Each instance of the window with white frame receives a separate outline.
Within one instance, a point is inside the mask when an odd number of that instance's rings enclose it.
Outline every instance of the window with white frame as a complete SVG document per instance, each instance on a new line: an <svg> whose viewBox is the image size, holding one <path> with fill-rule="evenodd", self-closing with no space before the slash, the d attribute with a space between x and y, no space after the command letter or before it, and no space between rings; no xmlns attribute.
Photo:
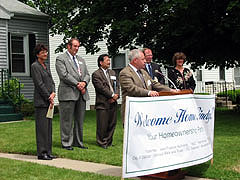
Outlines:
<svg viewBox="0 0 240 180"><path fill-rule="evenodd" d="M29 76L29 48L28 39L28 35L11 34L10 37L10 58L11 74L14 76Z"/></svg>
<svg viewBox="0 0 240 180"><path fill-rule="evenodd" d="M117 55L112 58L112 68L116 73L117 77L118 76L120 72L126 65L126 55L125 53L121 53Z"/></svg>
<svg viewBox="0 0 240 180"><path fill-rule="evenodd" d="M238 86L240 86L240 67L236 68L234 68L234 76L235 84Z"/></svg>
<svg viewBox="0 0 240 180"><path fill-rule="evenodd" d="M220 67L219 70L219 79L225 81L225 68L224 67Z"/></svg>

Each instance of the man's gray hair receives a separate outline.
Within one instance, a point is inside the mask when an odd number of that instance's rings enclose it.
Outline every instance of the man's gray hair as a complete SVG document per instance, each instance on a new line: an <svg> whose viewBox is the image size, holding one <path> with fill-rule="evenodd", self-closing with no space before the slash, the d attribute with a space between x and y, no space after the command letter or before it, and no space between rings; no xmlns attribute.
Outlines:
<svg viewBox="0 0 240 180"><path fill-rule="evenodd" d="M143 52L139 49L134 49L130 51L128 57L130 61L131 61L136 58L140 58L140 53Z"/></svg>

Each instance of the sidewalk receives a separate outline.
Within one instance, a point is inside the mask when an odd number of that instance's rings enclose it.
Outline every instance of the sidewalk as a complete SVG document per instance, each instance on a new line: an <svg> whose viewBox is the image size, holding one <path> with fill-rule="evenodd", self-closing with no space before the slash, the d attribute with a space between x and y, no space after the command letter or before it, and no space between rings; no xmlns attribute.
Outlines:
<svg viewBox="0 0 240 180"><path fill-rule="evenodd" d="M44 165L53 166L58 168L62 168L74 170L84 172L96 173L109 176L116 176L121 177L121 168L122 167L103 164L74 160L67 159L63 158L59 158L48 161L49 160L38 160L36 156L24 155L18 154L14 154L0 153L0 157L5 158L11 159L24 161L41 164ZM199 178L186 176L184 180L208 180L204 178Z"/></svg>

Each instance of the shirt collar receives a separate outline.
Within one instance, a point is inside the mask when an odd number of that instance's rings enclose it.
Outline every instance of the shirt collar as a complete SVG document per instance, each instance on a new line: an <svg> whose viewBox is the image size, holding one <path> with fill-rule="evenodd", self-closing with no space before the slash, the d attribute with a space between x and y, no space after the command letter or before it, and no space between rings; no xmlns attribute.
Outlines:
<svg viewBox="0 0 240 180"><path fill-rule="evenodd" d="M129 63L129 65L137 74L137 68L133 66L133 65Z"/></svg>
<svg viewBox="0 0 240 180"><path fill-rule="evenodd" d="M73 59L73 57L69 52L68 50L67 52L70 57L72 61ZM75 58L76 60L76 55L74 56Z"/></svg>

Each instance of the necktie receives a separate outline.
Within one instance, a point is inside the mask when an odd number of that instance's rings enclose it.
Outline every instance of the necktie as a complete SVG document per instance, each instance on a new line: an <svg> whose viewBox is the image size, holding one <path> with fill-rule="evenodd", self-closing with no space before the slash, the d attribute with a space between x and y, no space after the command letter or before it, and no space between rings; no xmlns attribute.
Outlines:
<svg viewBox="0 0 240 180"><path fill-rule="evenodd" d="M73 60L74 64L76 67L78 71L80 76L81 76L81 70L79 66L78 67L77 63L75 59L75 56L73 56Z"/></svg>
<svg viewBox="0 0 240 180"><path fill-rule="evenodd" d="M108 72L110 71L108 69L106 72L107 79L109 84L110 90L114 93L113 87L112 87L109 74Z"/></svg>
<svg viewBox="0 0 240 180"><path fill-rule="evenodd" d="M137 70L137 72L142 82L145 89L146 89L146 84L144 80L143 76L140 70Z"/></svg>
<svg viewBox="0 0 240 180"><path fill-rule="evenodd" d="M73 60L74 64L78 70L78 66L75 60L75 57L73 55Z"/></svg>
<svg viewBox="0 0 240 180"><path fill-rule="evenodd" d="M152 68L150 64L148 64L149 74L153 80L154 76L153 78Z"/></svg>

